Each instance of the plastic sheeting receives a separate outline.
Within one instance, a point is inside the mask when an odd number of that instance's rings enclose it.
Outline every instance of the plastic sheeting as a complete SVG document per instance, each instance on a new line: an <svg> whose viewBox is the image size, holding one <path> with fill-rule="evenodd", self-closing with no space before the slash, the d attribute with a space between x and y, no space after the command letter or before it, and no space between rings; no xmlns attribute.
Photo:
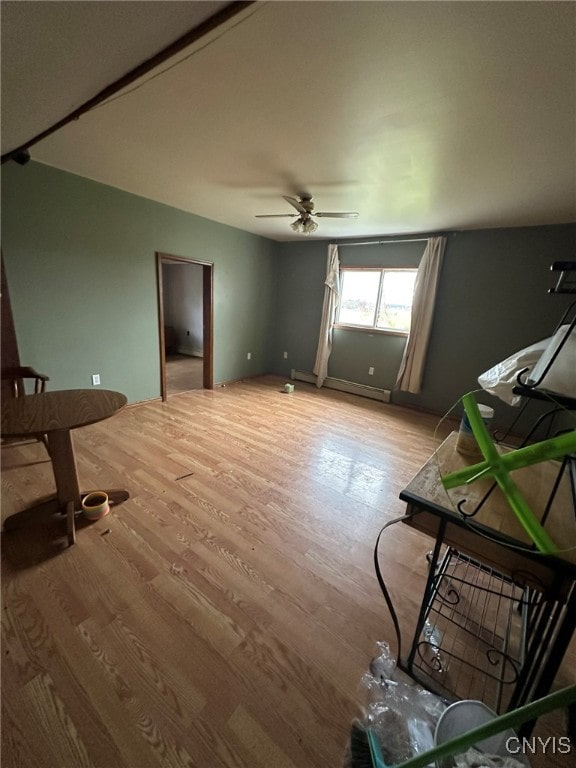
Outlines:
<svg viewBox="0 0 576 768"><path fill-rule="evenodd" d="M552 337L540 341L515 353L479 376L478 381L481 387L489 393L514 406L519 404L522 397L513 393L513 388L518 384L517 377L521 371L528 369L528 374L523 376L523 380L529 383L538 382L537 388L555 394L576 398L576 330L568 325L562 325ZM539 381L558 348L561 348L545 376Z"/></svg>

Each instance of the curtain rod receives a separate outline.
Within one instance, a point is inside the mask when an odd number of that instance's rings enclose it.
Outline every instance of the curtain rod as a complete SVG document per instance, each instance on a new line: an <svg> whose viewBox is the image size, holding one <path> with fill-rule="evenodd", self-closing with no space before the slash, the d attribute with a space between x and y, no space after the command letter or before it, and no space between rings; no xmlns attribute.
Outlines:
<svg viewBox="0 0 576 768"><path fill-rule="evenodd" d="M336 243L337 247L346 246L370 245L379 244L392 244L399 243L422 242L427 242L429 238L414 238L412 239L405 239L383 240L375 241L351 242Z"/></svg>
<svg viewBox="0 0 576 768"><path fill-rule="evenodd" d="M333 244L340 246L352 245L350 246L365 245L388 244L400 243L421 242L427 242L432 237L441 237L450 238L455 237L457 233L455 231L447 233L441 233L431 234L427 237L413 238L408 238L402 239L398 238L386 240L355 242L350 242L345 241Z"/></svg>

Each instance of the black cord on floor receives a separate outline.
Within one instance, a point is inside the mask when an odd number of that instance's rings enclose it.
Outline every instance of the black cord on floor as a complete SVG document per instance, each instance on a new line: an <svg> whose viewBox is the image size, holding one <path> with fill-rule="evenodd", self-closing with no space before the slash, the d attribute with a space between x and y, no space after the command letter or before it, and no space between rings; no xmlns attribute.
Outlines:
<svg viewBox="0 0 576 768"><path fill-rule="evenodd" d="M390 595L381 572L378 555L378 551L381 538L384 531L392 525L410 518L412 515L404 515L389 521L383 526L378 535L374 550L374 565L377 579L386 603L389 610L396 634L397 645L396 666L400 667L401 651L401 631L397 615Z"/></svg>

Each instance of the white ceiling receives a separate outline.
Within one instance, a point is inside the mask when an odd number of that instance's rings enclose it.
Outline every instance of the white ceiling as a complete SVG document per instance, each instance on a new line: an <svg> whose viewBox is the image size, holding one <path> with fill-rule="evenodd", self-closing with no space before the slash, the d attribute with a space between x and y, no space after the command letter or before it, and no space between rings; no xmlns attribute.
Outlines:
<svg viewBox="0 0 576 768"><path fill-rule="evenodd" d="M279 240L300 239L289 228L290 219L256 219L256 213L289 213L291 209L280 195L312 192L318 211L359 211L358 220L319 219L318 238L341 238L460 229L562 223L576 220L576 3L570 2L305 2L284 0L256 3L160 67L160 71L181 62L152 80L152 72L136 83L143 86L88 113L30 149L33 159L253 233ZM3 153L17 147L227 3L225 2L2 2Z"/></svg>

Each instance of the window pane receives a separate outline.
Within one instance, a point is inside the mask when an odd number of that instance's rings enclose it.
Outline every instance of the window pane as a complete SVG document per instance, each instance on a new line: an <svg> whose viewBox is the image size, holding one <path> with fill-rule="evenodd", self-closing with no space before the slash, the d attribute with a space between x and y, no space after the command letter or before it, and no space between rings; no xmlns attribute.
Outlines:
<svg viewBox="0 0 576 768"><path fill-rule="evenodd" d="M342 271L341 301L339 315L339 322L346 324L363 325L373 328L381 271L346 271Z"/></svg>
<svg viewBox="0 0 576 768"><path fill-rule="evenodd" d="M417 270L403 271L396 270L394 271L385 271L383 279L383 287L377 323L377 327L405 331L409 331L414 288Z"/></svg>

